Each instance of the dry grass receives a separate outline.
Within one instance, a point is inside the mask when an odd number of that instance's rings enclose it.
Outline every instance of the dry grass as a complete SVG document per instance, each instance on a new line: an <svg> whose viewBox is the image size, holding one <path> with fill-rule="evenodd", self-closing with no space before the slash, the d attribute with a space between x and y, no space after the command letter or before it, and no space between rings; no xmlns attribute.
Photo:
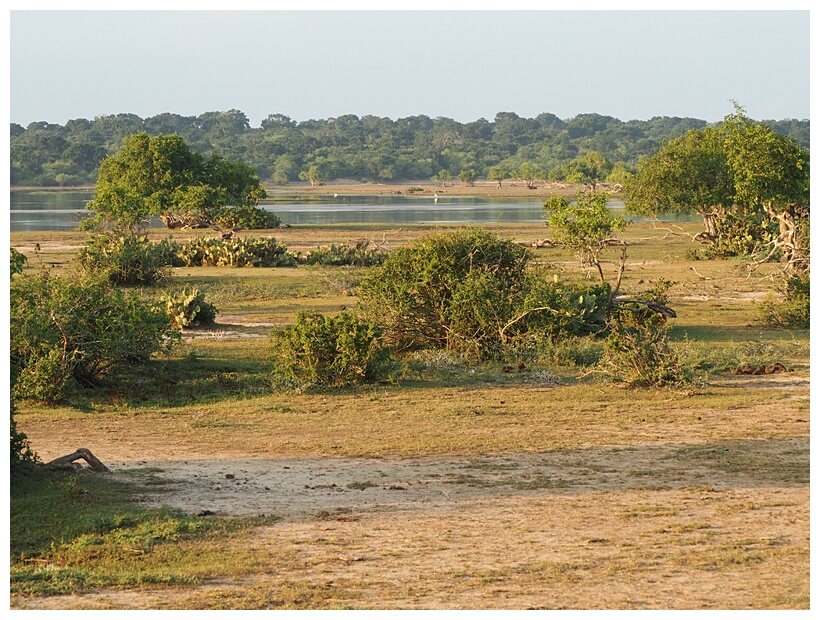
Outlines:
<svg viewBox="0 0 820 620"><path fill-rule="evenodd" d="M191 578L189 585L101 588L67 597L12 597L13 607L135 609L543 608L604 609L809 609L809 331L771 330L756 324L754 303L771 291L770 266L750 275L738 261L688 261L689 237L643 223L628 228L629 254L623 290L635 293L663 278L675 281L669 303L678 313L671 332L677 347L691 346L704 359L776 356L794 371L762 378L714 374L687 390L632 390L537 368L509 375L496 366L431 364L428 373L357 391L296 394L243 391L242 374L263 373L269 326L289 322L298 309L330 313L355 305L356 269L180 269L173 283L199 285L220 310L215 328L192 332L167 369L178 381L174 402L114 398L49 409L24 403L17 421L45 460L85 446L128 478L144 484L146 466L154 482L139 492L146 502L212 507L222 514L272 514L283 519L235 536L217 537L173 552L175 570ZM295 249L383 236L394 248L431 231L431 226L400 228L295 227L269 233ZM78 233L14 233L11 244L24 252L39 242L45 262L67 268L84 237ZM539 248L536 258L561 267L564 279L582 278L574 258L557 248ZM549 235L544 226L492 224L491 228L526 245ZM211 372L225 396L212 399L197 382Z"/></svg>

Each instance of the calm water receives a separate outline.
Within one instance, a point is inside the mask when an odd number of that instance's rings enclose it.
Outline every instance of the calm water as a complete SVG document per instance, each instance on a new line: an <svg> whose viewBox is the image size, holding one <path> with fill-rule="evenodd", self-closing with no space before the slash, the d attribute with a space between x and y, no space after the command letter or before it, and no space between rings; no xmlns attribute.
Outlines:
<svg viewBox="0 0 820 620"><path fill-rule="evenodd" d="M543 200L481 197L446 197L390 195L340 195L310 198L283 197L274 202L263 203L259 206L276 214L284 224L298 225L347 224L381 223L403 225L426 223L465 223L518 222L523 223L543 221ZM85 211L85 204L93 198L93 191L66 190L62 191L10 191L10 231L74 230L83 216L76 215ZM624 211L623 202L611 202L610 206L615 213Z"/></svg>
<svg viewBox="0 0 820 620"><path fill-rule="evenodd" d="M77 213L84 212L86 203L92 199L94 195L93 191L65 190L67 191L10 191L10 228L11 232L30 231L59 230L71 230L76 228L81 218Z"/></svg>

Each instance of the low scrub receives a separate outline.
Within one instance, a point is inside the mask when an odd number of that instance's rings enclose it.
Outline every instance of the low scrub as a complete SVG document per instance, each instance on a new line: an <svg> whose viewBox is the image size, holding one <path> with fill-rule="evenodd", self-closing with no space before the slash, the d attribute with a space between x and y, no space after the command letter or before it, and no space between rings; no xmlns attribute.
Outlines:
<svg viewBox="0 0 820 620"><path fill-rule="evenodd" d="M240 228L249 229L267 229L278 228L281 224L281 220L274 214L264 209L251 205L245 205L234 207L223 207L218 213L214 219L215 223L220 227L224 229Z"/></svg>
<svg viewBox="0 0 820 620"><path fill-rule="evenodd" d="M12 283L10 294L10 351L12 364L19 370L19 377L13 391L14 396L48 402L59 401L77 386L91 386L116 365L146 364L153 354L170 349L176 334L163 310L150 302L116 288L108 281L99 277L61 278L43 272L38 275L16 278Z"/></svg>
<svg viewBox="0 0 820 620"><path fill-rule="evenodd" d="M358 318L348 311L331 318L318 313L298 312L295 324L276 330L272 335L272 356L275 381L294 387L324 386L337 387L374 382L386 378L391 366L391 354L381 341L382 330L373 324Z"/></svg>
<svg viewBox="0 0 820 620"><path fill-rule="evenodd" d="M778 285L779 300L767 299L761 306L759 313L760 319L767 325L782 327L809 328L810 322L810 273L806 271L787 275Z"/></svg>
<svg viewBox="0 0 820 620"><path fill-rule="evenodd" d="M628 325L614 322L605 343L603 358L600 364L601 371L618 381L630 387L653 387L680 386L690 382L692 378L691 372L681 361L680 356L669 347L669 327L664 321L654 321L640 325L636 324Z"/></svg>
<svg viewBox="0 0 820 620"><path fill-rule="evenodd" d="M176 254L178 263L183 266L279 267L296 265L296 255L292 252L288 251L285 245L273 238L257 238L249 237L235 238L226 240L200 237L178 246Z"/></svg>
<svg viewBox="0 0 820 620"><path fill-rule="evenodd" d="M191 289L187 288L177 293L168 293L162 297L167 315L175 326L181 329L198 326L202 324L210 324L214 322L218 310L211 304L205 301L205 294L196 288Z"/></svg>
<svg viewBox="0 0 820 620"><path fill-rule="evenodd" d="M10 400L9 420L10 418L10 472L12 479L19 474L29 471L35 463L39 462L39 457L31 448L30 443L25 433L18 429L15 418L16 412L16 404L13 396ZM12 376L12 390L16 377ZM12 375L16 374L12 368Z"/></svg>
<svg viewBox="0 0 820 620"><path fill-rule="evenodd" d="M106 233L94 235L78 253L78 262L87 272L99 275L118 285L153 285L167 277L175 260L177 248L172 240L164 240L157 243L149 241L146 237L135 234Z"/></svg>
<svg viewBox="0 0 820 620"><path fill-rule="evenodd" d="M596 332L604 328L608 306L609 286L604 284L578 288L566 285L545 268L529 267L530 255L525 248L482 229L467 229L435 235L398 249L362 281L359 292L366 317L384 328L386 341L397 351L439 347L485 359L501 357L504 348L525 334L536 332L549 339Z"/></svg>
<svg viewBox="0 0 820 620"><path fill-rule="evenodd" d="M299 263L310 265L335 266L345 266L368 267L382 264L389 254L384 250L368 248L366 244L358 244L354 246L333 245L322 247L299 254L298 259Z"/></svg>

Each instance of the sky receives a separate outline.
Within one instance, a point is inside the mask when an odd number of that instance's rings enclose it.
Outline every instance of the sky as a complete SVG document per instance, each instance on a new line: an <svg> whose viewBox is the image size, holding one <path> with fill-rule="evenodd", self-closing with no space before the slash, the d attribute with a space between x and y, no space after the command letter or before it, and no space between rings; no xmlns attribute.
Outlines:
<svg viewBox="0 0 820 620"><path fill-rule="evenodd" d="M255 128L270 114L284 114L295 120L322 119L349 114L399 118L421 114L467 122L483 118L491 121L499 111L530 118L547 111L563 119L590 112L628 120L667 116L691 117L714 122L733 112L733 100L757 119L810 118L810 14L807 3L782 2L776 6L803 10L527 10L513 0L506 6L521 10L431 10L459 4L415 2L425 10L375 11L342 3L343 10L203 10L25 10L13 6L9 14L9 121L25 126L35 121L63 124L70 119L131 112L143 118L166 112L193 117L208 111L242 110ZM158 6L186 7L171 1ZM303 2L300 7L323 5Z"/></svg>

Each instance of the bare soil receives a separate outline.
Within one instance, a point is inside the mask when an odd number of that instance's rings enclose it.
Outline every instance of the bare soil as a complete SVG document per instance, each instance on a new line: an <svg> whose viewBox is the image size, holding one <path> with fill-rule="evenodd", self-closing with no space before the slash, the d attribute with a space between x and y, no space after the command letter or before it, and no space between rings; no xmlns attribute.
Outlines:
<svg viewBox="0 0 820 620"><path fill-rule="evenodd" d="M504 454L410 458L357 458L291 455L285 442L262 459L253 445L182 442L162 444L134 418L119 418L115 443L110 429L89 417L58 433L46 419L28 421L25 430L44 460L69 453L77 441L92 449L119 478L134 480L149 471L156 483L138 498L148 506L168 505L195 514L281 516L281 521L259 529L241 544L290 559L255 567L248 575L185 588L104 592L13 601L14 607L48 609L134 609L278 606L292 589L321 595L321 607L401 609L728 609L809 607L809 411L790 407L787 400L776 407L745 408L737 413L738 437L734 440L633 441L632 445ZM792 391L797 400L808 397L807 377L739 377L749 386Z"/></svg>

